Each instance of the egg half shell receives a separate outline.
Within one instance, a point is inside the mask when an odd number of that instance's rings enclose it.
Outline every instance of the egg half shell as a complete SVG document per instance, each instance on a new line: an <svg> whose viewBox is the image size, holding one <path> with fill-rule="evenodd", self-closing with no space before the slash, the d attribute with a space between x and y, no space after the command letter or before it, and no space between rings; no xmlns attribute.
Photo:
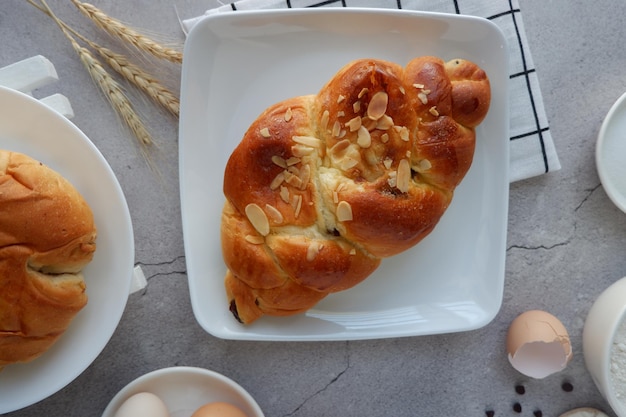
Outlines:
<svg viewBox="0 0 626 417"><path fill-rule="evenodd" d="M191 417L247 417L245 413L237 407L228 403L222 402L213 402L204 405L198 409L193 413Z"/></svg>
<svg viewBox="0 0 626 417"><path fill-rule="evenodd" d="M570 340L567 330L560 320L551 314L540 310L530 310L521 314L514 319L509 328L507 336L507 349L509 361L514 368L521 373L532 378L541 379L564 369L572 358L573 354Z"/></svg>
<svg viewBox="0 0 626 417"><path fill-rule="evenodd" d="M155 394L148 392L141 392L133 395L123 402L122 404L113 417L170 417L169 412L164 402Z"/></svg>

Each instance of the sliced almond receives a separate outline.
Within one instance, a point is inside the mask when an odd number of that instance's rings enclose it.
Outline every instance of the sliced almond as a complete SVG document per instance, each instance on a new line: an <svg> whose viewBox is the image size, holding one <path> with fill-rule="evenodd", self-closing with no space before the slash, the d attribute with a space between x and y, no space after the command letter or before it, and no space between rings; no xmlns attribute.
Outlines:
<svg viewBox="0 0 626 417"><path fill-rule="evenodd" d="M375 93L369 103L367 110L367 114L371 119L376 120L382 117L385 113L387 109L388 101L388 94L384 91L380 91Z"/></svg>
<svg viewBox="0 0 626 417"><path fill-rule="evenodd" d="M424 84L415 83L417 84L413 84L413 88L414 87L418 89L423 89L425 87Z"/></svg>
<svg viewBox="0 0 626 417"><path fill-rule="evenodd" d="M265 138L269 138L271 135L269 130L266 126L264 129L263 127L260 131L261 136L263 136Z"/></svg>
<svg viewBox="0 0 626 417"><path fill-rule="evenodd" d="M385 157L383 160L383 164L386 169L390 169L392 165L393 161L390 157Z"/></svg>
<svg viewBox="0 0 626 417"><path fill-rule="evenodd" d="M269 217L270 218L277 224L281 224L284 220L282 213L276 208L270 204L266 204L265 209Z"/></svg>
<svg viewBox="0 0 626 417"><path fill-rule="evenodd" d="M400 139L406 142L408 142L410 137L409 130L404 126L394 126L394 130L399 133Z"/></svg>
<svg viewBox="0 0 626 417"><path fill-rule="evenodd" d="M359 99L363 97L364 95L368 93L369 89L368 88L364 88L359 92L358 97Z"/></svg>
<svg viewBox="0 0 626 417"><path fill-rule="evenodd" d="M427 159L423 159L419 161L417 165L417 171L419 172L423 172L428 171L431 167L432 169L432 163Z"/></svg>
<svg viewBox="0 0 626 417"><path fill-rule="evenodd" d="M288 171L284 171L285 177L285 182L290 185L294 187L298 188L302 187L302 181L299 177L299 176L293 173Z"/></svg>
<svg viewBox="0 0 626 417"><path fill-rule="evenodd" d="M303 200L301 195L295 195L295 203L293 198L292 200L292 204L294 207L294 214L296 218L299 216L301 210L302 204L302 200Z"/></svg>
<svg viewBox="0 0 626 417"><path fill-rule="evenodd" d="M271 159L274 164L282 168L284 168L286 169L288 165L287 164L284 158L281 157L277 155L273 155Z"/></svg>
<svg viewBox="0 0 626 417"><path fill-rule="evenodd" d="M382 143L387 143L389 141L389 137L388 133L383 133L385 134L382 134L380 138Z"/></svg>
<svg viewBox="0 0 626 417"><path fill-rule="evenodd" d="M369 132L364 126L360 126L357 133L357 143L360 147L365 148L369 148L371 145L371 136Z"/></svg>
<svg viewBox="0 0 626 417"><path fill-rule="evenodd" d="M424 105L428 103L428 99L427 95L423 92L419 92L421 93L418 93L418 99L422 102L420 103L424 104Z"/></svg>
<svg viewBox="0 0 626 417"><path fill-rule="evenodd" d="M352 221L353 219L352 207L351 206L348 202L344 201L340 201L337 206L336 212L337 218L339 221L343 222L348 221Z"/></svg>
<svg viewBox="0 0 626 417"><path fill-rule="evenodd" d="M348 148L350 146L350 142L347 138L336 143L330 150L331 155L336 157L340 157Z"/></svg>
<svg viewBox="0 0 626 417"><path fill-rule="evenodd" d="M290 196L289 189L285 186L280 186L280 189L279 194L281 198L281 200L285 202L285 203L289 203L290 201Z"/></svg>
<svg viewBox="0 0 626 417"><path fill-rule="evenodd" d="M346 171L358 165L359 161L353 158L349 157L345 157L339 162L339 166L341 170Z"/></svg>
<svg viewBox="0 0 626 417"><path fill-rule="evenodd" d="M312 241L307 248L307 255L306 257L307 261L311 262L312 261L316 258L320 251L322 247L322 246L319 242L315 241Z"/></svg>
<svg viewBox="0 0 626 417"><path fill-rule="evenodd" d="M388 115L384 115L379 119L377 120L376 129L383 130L387 130L393 127L394 123L393 119L389 116Z"/></svg>
<svg viewBox="0 0 626 417"><path fill-rule="evenodd" d="M275 190L279 188L285 180L285 176L284 171L281 171L272 181L270 184L270 188L271 190Z"/></svg>
<svg viewBox="0 0 626 417"><path fill-rule="evenodd" d="M264 243L264 238L263 236L255 235L246 235L245 238L245 240L249 243L256 245L260 245Z"/></svg>
<svg viewBox="0 0 626 417"><path fill-rule="evenodd" d="M361 102L359 101L355 101L353 104L353 109L354 113L359 113L361 108Z"/></svg>
<svg viewBox="0 0 626 417"><path fill-rule="evenodd" d="M320 148L321 146L321 142L318 138L310 136L293 136L292 139L294 142L307 146L315 148Z"/></svg>
<svg viewBox="0 0 626 417"><path fill-rule="evenodd" d="M377 120L369 119L371 118L367 117L362 120L362 125L370 132L376 129L378 123Z"/></svg>
<svg viewBox="0 0 626 417"><path fill-rule="evenodd" d="M324 131L325 130L328 128L329 116L329 111L327 110L325 110L322 115L320 122L321 127Z"/></svg>
<svg viewBox="0 0 626 417"><path fill-rule="evenodd" d="M292 155L293 153L294 157L301 158L305 156L311 155L314 151L315 149L311 147L299 144L298 144L291 146Z"/></svg>
<svg viewBox="0 0 626 417"><path fill-rule="evenodd" d="M342 102L345 100L345 96L343 95L339 95L337 99L337 103L341 103Z"/></svg>
<svg viewBox="0 0 626 417"><path fill-rule="evenodd" d="M339 121L335 121L331 132L332 136L337 137L338 137L341 131L341 125Z"/></svg>
<svg viewBox="0 0 626 417"><path fill-rule="evenodd" d="M302 190L306 189L311 177L311 170L310 165L304 165L300 171L300 175L299 176L301 180L301 185L299 188Z"/></svg>
<svg viewBox="0 0 626 417"><path fill-rule="evenodd" d="M434 106L429 109L429 113L430 113L434 116L439 116L439 113L436 107L437 106Z"/></svg>
<svg viewBox="0 0 626 417"><path fill-rule="evenodd" d="M411 173L409 161L406 159L402 159L399 164L397 170L396 182L396 186L398 190L404 193L408 192L411 178Z"/></svg>
<svg viewBox="0 0 626 417"><path fill-rule="evenodd" d="M290 166L296 165L301 162L301 159L296 157L289 157L285 162L288 167L292 167Z"/></svg>
<svg viewBox="0 0 626 417"><path fill-rule="evenodd" d="M362 125L361 118L360 116L356 116L349 121L345 124L345 127L348 127L350 132L353 132L359 130L359 129Z"/></svg>
<svg viewBox="0 0 626 417"><path fill-rule="evenodd" d="M288 122L292 119L292 110L290 106L286 111L284 115L284 119L287 123Z"/></svg>
<svg viewBox="0 0 626 417"><path fill-rule="evenodd" d="M270 228L268 219L263 209L256 204L252 203L245 206L245 212L248 219L257 232L263 236L267 236L269 234Z"/></svg>

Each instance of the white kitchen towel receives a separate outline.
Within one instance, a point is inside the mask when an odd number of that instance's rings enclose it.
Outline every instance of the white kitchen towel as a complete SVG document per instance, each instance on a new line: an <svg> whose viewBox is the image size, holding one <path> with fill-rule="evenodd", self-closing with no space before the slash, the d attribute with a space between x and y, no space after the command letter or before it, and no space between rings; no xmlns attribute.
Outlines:
<svg viewBox="0 0 626 417"><path fill-rule="evenodd" d="M218 12L242 10L299 8L310 7L360 7L413 10L418 11L450 13L476 16L488 19L500 28L507 39L510 55L509 91L510 99L510 182L533 177L561 169L561 167L549 127L537 74L528 44L518 0L330 0L326 1L302 0L242 0L208 10L205 15L182 21L184 31L188 32L194 24L206 15Z"/></svg>

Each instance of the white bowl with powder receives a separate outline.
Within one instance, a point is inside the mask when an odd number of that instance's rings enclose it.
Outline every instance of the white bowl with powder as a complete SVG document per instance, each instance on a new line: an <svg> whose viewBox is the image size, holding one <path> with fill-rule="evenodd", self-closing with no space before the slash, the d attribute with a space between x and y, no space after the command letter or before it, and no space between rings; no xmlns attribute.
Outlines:
<svg viewBox="0 0 626 417"><path fill-rule="evenodd" d="M596 145L596 164L599 177L605 191L613 203L624 212L626 212L626 164L623 163L626 158L626 141L623 139L626 134L626 93L624 93L614 103L605 117L598 134Z"/></svg>
<svg viewBox="0 0 626 417"><path fill-rule="evenodd" d="M602 292L590 309L586 319L583 331L583 352L586 366L599 390L617 415L621 417L626 417L626 276L614 283Z"/></svg>

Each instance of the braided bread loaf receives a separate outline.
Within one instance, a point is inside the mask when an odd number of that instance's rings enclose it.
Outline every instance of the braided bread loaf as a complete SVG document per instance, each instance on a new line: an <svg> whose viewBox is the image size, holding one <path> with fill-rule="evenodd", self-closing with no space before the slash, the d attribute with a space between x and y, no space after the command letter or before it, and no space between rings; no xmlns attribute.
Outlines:
<svg viewBox="0 0 626 417"><path fill-rule="evenodd" d="M291 98L269 107L254 121L230 157L225 170L224 191L227 200L223 209L221 228L222 250L227 269L225 285L231 311L241 323L251 323L262 315L290 315L306 311L330 293L347 289L361 282L379 266L381 260L411 248L432 231L451 202L454 189L461 181L472 163L475 144L475 128L486 116L490 102L490 84L485 72L474 63L458 59L447 62L427 56L412 59L405 68L393 63L372 59L357 60L344 67L317 94Z"/></svg>

